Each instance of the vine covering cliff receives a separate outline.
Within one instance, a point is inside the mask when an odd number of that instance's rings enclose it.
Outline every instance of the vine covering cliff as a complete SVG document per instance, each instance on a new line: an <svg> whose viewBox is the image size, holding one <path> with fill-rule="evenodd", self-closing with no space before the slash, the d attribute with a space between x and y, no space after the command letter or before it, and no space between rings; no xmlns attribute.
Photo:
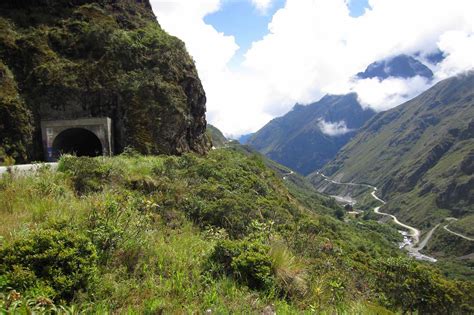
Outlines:
<svg viewBox="0 0 474 315"><path fill-rule="evenodd" d="M210 145L205 134L206 123L205 114L206 97L192 59L188 54L183 42L165 32L157 22L148 0L61 0L57 1L41 0L8 0L0 2L0 82L1 86L0 105L0 144L5 154L19 161L41 159L43 153L40 126L41 120L72 119L87 117L111 117L114 124L115 151L120 152L127 146L147 154L178 154L189 151L205 153Z"/></svg>

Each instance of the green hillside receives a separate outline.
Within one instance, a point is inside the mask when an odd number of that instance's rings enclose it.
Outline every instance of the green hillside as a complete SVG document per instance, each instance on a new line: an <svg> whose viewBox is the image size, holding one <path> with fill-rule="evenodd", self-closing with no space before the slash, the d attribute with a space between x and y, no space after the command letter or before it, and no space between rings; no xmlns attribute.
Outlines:
<svg viewBox="0 0 474 315"><path fill-rule="evenodd" d="M214 126L210 124L208 124L206 130L207 135L209 136L212 142L213 147L218 148L220 148L224 146L228 141L228 140L219 129Z"/></svg>
<svg viewBox="0 0 474 315"><path fill-rule="evenodd" d="M247 145L242 145L234 141L233 141L228 144L228 148L235 151L243 154L247 156L259 156L268 168L274 171L276 175L280 177L288 190L296 199L306 207L311 209L316 205L318 205L317 212L320 214L327 214L335 216L336 211L341 211L342 207L337 204L335 200L326 194L319 193L312 183L305 177L295 172L287 167L268 158L251 147Z"/></svg>
<svg viewBox="0 0 474 315"><path fill-rule="evenodd" d="M245 154L230 148L214 150L205 157L189 154L179 157L148 157L132 154L111 158L77 158L68 156L62 157L57 173L44 167L36 175L22 176L7 174L0 179L0 210L3 223L0 227L0 310L14 312L105 313L203 313L210 309L214 313L259 313L270 310L285 314L309 312L334 313L390 314L390 310L417 310L421 312L472 311L472 282L449 281L430 266L405 258L395 243L399 238L398 232L372 221L341 221L323 214L327 206L317 203L307 207L286 188L281 178L268 168L259 156Z"/></svg>
<svg viewBox="0 0 474 315"><path fill-rule="evenodd" d="M381 113L372 118L352 141L342 149L334 160L326 165L323 172L333 178L348 182L369 183L379 187L381 195L388 203L384 211L396 214L402 221L410 223L425 231L448 216L460 219L452 226L469 235L473 235L474 231L471 225L463 224L464 219L472 221L474 209L474 74L471 73L442 81L416 98L387 112ZM315 173L308 177L316 186L321 186L321 177Z"/></svg>

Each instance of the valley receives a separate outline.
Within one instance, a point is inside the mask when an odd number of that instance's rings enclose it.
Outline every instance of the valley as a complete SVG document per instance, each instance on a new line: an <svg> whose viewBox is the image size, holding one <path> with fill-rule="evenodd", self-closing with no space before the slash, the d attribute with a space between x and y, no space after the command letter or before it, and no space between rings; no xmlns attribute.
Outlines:
<svg viewBox="0 0 474 315"><path fill-rule="evenodd" d="M445 257L439 251L443 245L432 245L423 242L419 247L415 246L420 240L420 236L426 234L427 240L443 231L461 239L462 246L455 250L457 258L471 253L474 249L472 242L473 231L470 222L474 213L474 180L472 167L474 160L474 115L472 103L474 87L474 74L469 72L440 82L430 89L414 99L385 112L380 112L368 120L328 163L316 171L306 176L319 192L333 196L341 202L351 203L357 200L359 209L367 211L377 207L377 202L384 200L385 215L395 216L397 220L418 228L409 230L414 241L411 250L415 252L423 249L429 252L433 248L437 248L436 254ZM328 185L328 179L321 176L323 172L333 178L332 183L348 183L343 187ZM273 123L261 130L271 139L272 132L267 130ZM367 193L366 189L373 189L378 186L377 195ZM462 233L451 230L449 226L462 227ZM288 120L295 113L291 112L280 120ZM314 151L325 150L323 145L314 147ZM289 146L299 143L287 138ZM434 243L443 242L440 237L434 237ZM298 158L309 158L301 151ZM286 160L282 162L291 168L292 164ZM312 141L312 135L306 135L307 141ZM266 151L261 151L269 157L274 157ZM305 109L297 109L310 111L312 105ZM294 155L294 152L288 151L287 155ZM456 220L448 222L453 216ZM324 107L323 102L319 106Z"/></svg>
<svg viewBox="0 0 474 315"><path fill-rule="evenodd" d="M420 243L420 231L413 227L403 223L398 220L396 216L386 213L380 211L381 206L377 206L373 209L374 213L384 216L387 216L393 219L393 222L404 229L408 230L409 234L401 232L405 236L409 235L409 239L405 238L404 239L403 243L401 243L400 247L408 251L408 254L418 260L425 260L431 262L436 262L437 259L420 253L420 250L422 250L431 237L434 229L429 232ZM341 185L358 186L365 187L372 190L370 194L373 198L383 205L387 203L381 199L376 195L378 188L370 185L353 183L344 183L332 180L322 173L318 172L315 174L319 175L326 181L336 185ZM344 197L340 199L344 201Z"/></svg>
<svg viewBox="0 0 474 315"><path fill-rule="evenodd" d="M0 3L0 314L378 314L474 314L474 78L472 20L469 0L448 10L435 1L421 14L415 11L417 1L410 1L410 11L397 1L371 1L367 5L345 0L226 1L82 0L5 0Z"/></svg>

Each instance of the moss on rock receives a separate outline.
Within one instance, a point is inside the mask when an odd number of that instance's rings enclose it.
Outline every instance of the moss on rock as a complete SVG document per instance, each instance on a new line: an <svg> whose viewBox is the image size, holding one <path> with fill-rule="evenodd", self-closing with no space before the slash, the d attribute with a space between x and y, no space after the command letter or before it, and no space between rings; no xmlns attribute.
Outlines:
<svg viewBox="0 0 474 315"><path fill-rule="evenodd" d="M6 65L0 59L0 166L6 159L11 158L18 162L23 161L27 159L27 152L28 148L31 143L32 127L32 117L23 100L20 95L13 75Z"/></svg>
<svg viewBox="0 0 474 315"><path fill-rule="evenodd" d="M71 119L86 117L111 117L114 123L115 152L121 152L127 146L146 154L179 154L189 151L205 153L210 145L204 133L206 128L205 111L206 97L192 59L188 54L183 42L163 31L154 16L148 1L61 1L26 0L22 1L7 1L0 3L0 23L2 30L0 37L0 57L17 80L19 95L24 100L25 110L30 110L34 117L34 134L20 132L23 137L34 144L26 151L28 160L42 158L40 120ZM20 117L13 117L13 121L18 121Z"/></svg>

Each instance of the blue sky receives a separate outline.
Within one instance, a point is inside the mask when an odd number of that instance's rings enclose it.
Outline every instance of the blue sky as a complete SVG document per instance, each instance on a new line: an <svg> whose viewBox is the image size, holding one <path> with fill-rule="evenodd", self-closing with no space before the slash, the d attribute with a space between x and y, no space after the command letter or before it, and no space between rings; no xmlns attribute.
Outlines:
<svg viewBox="0 0 474 315"><path fill-rule="evenodd" d="M226 0L219 11L206 16L204 19L205 23L213 26L217 31L222 32L226 35L233 35L240 48L230 62L229 66L236 69L244 59L244 55L250 48L252 43L262 39L268 32L268 25L271 21L274 14L285 5L285 0L274 0L268 9L264 12L259 11L249 0ZM351 0L348 5L351 17L357 17L363 15L365 9L369 7L368 0Z"/></svg>
<svg viewBox="0 0 474 315"><path fill-rule="evenodd" d="M369 5L368 0L351 0L349 4L350 15L353 17L358 17L364 14L366 8L369 8Z"/></svg>
<svg viewBox="0 0 474 315"><path fill-rule="evenodd" d="M213 26L217 31L222 32L226 35L233 35L240 48L230 63L230 66L235 67L242 62L246 51L250 48L252 43L261 39L268 33L268 25L276 11L284 6L285 0L278 0L274 1L266 12L261 12L252 5L251 1L239 0L229 0L223 3L222 9L217 12L209 15L204 18L205 22Z"/></svg>

